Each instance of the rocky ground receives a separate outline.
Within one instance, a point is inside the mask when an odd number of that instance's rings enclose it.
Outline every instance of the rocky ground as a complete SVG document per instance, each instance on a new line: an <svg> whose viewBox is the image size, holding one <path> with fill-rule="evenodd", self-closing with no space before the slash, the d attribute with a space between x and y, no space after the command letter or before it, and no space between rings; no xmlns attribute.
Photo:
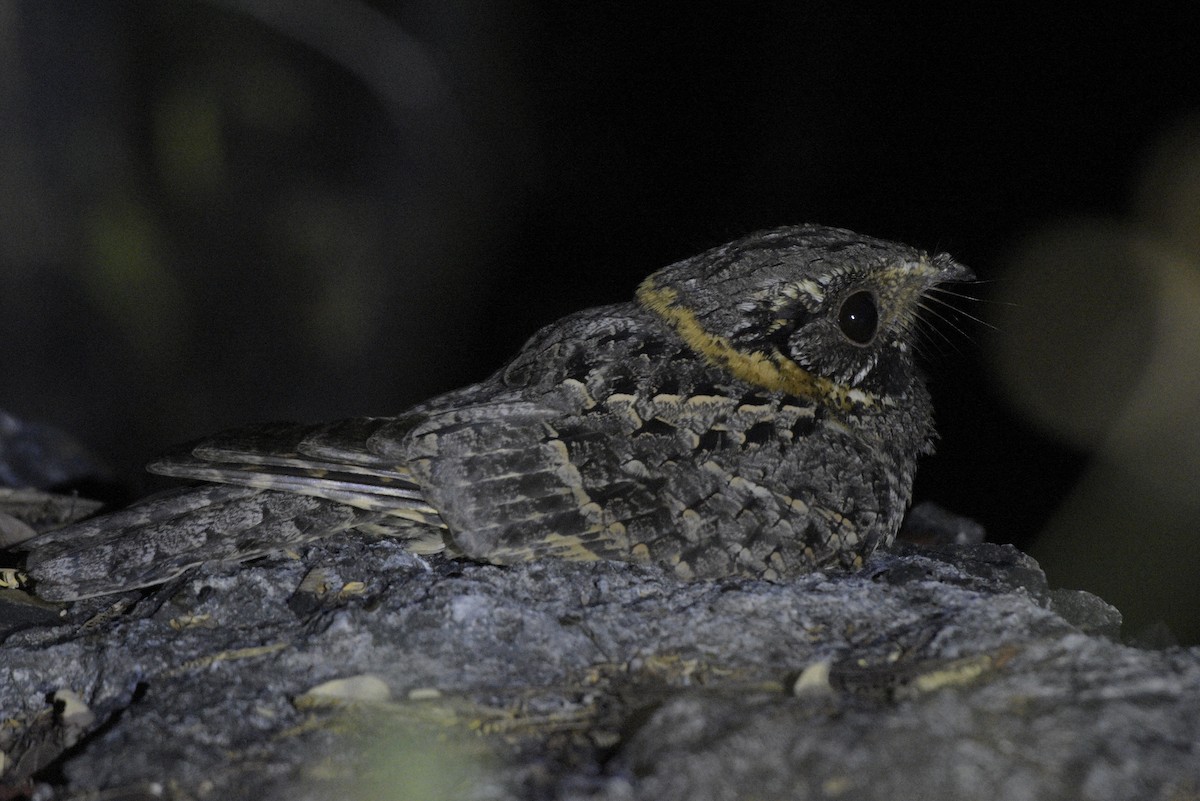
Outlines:
<svg viewBox="0 0 1200 801"><path fill-rule="evenodd" d="M1120 644L1117 612L1090 594L1048 590L1037 564L1011 548L986 544L928 549L906 546L874 557L858 572L814 574L784 584L755 581L680 582L657 568L605 563L499 567L413 557L389 541L345 536L250 564L206 567L153 590L51 607L15 589L1 591L0 748L5 758L1 798L419 799L424 798L666 799L805 798L1182 799L1200 795L1200 651L1176 648L1153 650Z"/></svg>

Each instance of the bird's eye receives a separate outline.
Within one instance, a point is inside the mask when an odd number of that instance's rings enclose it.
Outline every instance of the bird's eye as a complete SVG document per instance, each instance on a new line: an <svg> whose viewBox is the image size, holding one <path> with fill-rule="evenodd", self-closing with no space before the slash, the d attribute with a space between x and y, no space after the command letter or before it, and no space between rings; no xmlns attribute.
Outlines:
<svg viewBox="0 0 1200 801"><path fill-rule="evenodd" d="M838 325L843 334L853 343L860 345L869 344L877 332L879 318L875 300L870 292L861 290L852 293L843 300L838 313Z"/></svg>

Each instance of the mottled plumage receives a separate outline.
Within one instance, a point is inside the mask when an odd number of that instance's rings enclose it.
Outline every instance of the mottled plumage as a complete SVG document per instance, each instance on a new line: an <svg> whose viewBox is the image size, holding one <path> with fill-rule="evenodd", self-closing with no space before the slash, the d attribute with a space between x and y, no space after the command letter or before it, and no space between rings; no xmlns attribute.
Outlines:
<svg viewBox="0 0 1200 801"><path fill-rule="evenodd" d="M154 472L213 483L146 500L130 509L54 532L33 542L27 566L40 596L73 599L161 582L200 562L248 558L351 528L402 538L417 552L439 552L500 564L551 557L663 563L685 578L739 575L782 578L829 564L851 565L894 537L909 500L917 456L929 448L933 431L929 396L912 360L912 329L923 293L938 282L969 279L969 272L953 260L842 230L808 225L758 233L659 270L642 284L633 302L582 311L543 328L500 372L477 384L434 398L396 417L352 419L318 426L279 425L222 434L150 466Z"/></svg>

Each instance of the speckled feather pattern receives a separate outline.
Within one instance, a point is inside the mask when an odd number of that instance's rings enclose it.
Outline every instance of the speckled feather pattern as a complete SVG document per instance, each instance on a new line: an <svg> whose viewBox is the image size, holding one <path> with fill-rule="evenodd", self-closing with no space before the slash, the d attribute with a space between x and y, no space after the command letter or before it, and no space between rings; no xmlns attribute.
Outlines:
<svg viewBox="0 0 1200 801"><path fill-rule="evenodd" d="M439 552L500 564L544 558L605 559L662 563L685 579L740 575L780 579L831 564L852 565L894 537L908 503L917 457L929 449L933 432L930 399L912 359L912 329L922 294L939 282L967 279L970 272L947 257L822 226L797 226L761 232L660 270L644 282L635 301L572 314L538 332L508 365L486 380L430 400L396 417L362 418L321 425L277 425L221 434L151 465L156 472L210 483L148 499L126 510L61 529L32 542L27 566L39 596L60 601L155 584L203 562L243 560L350 528L404 539L415 552Z"/></svg>

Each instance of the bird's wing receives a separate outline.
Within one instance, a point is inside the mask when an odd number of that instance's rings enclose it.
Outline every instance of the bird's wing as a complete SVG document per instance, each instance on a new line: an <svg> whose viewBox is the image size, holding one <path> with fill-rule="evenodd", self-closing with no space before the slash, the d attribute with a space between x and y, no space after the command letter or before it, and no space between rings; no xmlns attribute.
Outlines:
<svg viewBox="0 0 1200 801"><path fill-rule="evenodd" d="M185 447L148 465L151 472L172 477L295 493L334 501L365 510L379 512L435 527L444 527L435 508L429 505L407 466L384 458L370 450L367 444L382 427L394 432L403 424L403 418L355 418L318 425L278 423L227 431Z"/></svg>
<svg viewBox="0 0 1200 801"><path fill-rule="evenodd" d="M430 505L437 509L455 545L468 556L500 564L549 556L578 560L608 558L629 559L629 546L619 522L589 495L572 450L587 437L603 443L619 433L613 416L602 412L587 426L577 425L581 415L560 395L531 401L505 395L474 403L424 412L419 419L380 428L367 443L372 452L407 465ZM557 427L568 420L577 423L569 437Z"/></svg>
<svg viewBox="0 0 1200 801"><path fill-rule="evenodd" d="M772 565L780 575L806 565L833 562L847 542L861 541L856 518L874 518L880 508L874 463L865 461L861 478L830 477L822 453L867 448L853 433L822 429L819 440L800 424L813 418L808 407L742 404L738 397L611 394L599 400L579 382L569 380L534 400L505 396L423 413L395 428L381 426L368 442L368 450L407 468L447 527L447 537L462 553L479 560L507 563L553 557L577 560L613 559L674 565L681 575L764 574ZM833 495L825 489L839 481L846 491ZM857 517L835 511L855 508Z"/></svg>

